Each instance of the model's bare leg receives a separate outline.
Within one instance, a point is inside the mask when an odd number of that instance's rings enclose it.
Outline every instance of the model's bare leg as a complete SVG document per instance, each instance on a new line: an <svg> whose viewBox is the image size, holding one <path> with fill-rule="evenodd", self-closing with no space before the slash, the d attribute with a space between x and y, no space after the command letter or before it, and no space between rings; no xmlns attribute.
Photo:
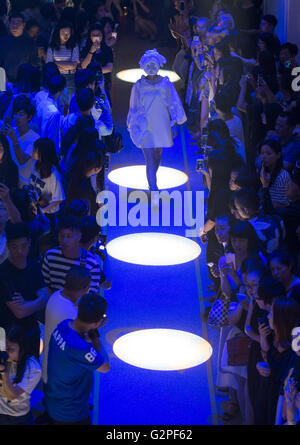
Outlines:
<svg viewBox="0 0 300 445"><path fill-rule="evenodd" d="M146 163L146 170L147 178L150 190L152 191L156 191L158 190L157 183L157 171L159 167L161 159L161 153L162 149L158 148L144 148L143 151Z"/></svg>

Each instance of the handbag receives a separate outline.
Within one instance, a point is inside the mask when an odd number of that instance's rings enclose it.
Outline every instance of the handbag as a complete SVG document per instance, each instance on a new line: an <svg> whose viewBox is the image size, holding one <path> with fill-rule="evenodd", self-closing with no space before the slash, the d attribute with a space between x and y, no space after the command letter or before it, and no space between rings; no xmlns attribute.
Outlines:
<svg viewBox="0 0 300 445"><path fill-rule="evenodd" d="M117 132L114 130L112 134L108 136L104 136L105 152L107 153L116 154L120 152L124 147L123 146L123 141L121 133Z"/></svg>
<svg viewBox="0 0 300 445"><path fill-rule="evenodd" d="M228 340L227 341L228 363L229 366L247 366L248 362L248 358L250 345L251 341L249 337L243 334L234 337Z"/></svg>
<svg viewBox="0 0 300 445"><path fill-rule="evenodd" d="M212 305L209 313L208 322L207 322L209 326L219 328L224 327L229 325L228 318L228 314L230 302L230 299L227 299L217 298Z"/></svg>

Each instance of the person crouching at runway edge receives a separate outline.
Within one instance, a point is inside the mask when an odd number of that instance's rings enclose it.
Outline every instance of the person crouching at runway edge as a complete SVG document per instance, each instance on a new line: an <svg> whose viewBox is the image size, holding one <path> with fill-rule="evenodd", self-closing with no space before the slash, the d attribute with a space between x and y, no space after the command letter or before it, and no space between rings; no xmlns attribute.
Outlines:
<svg viewBox="0 0 300 445"><path fill-rule="evenodd" d="M162 148L173 147L174 126L178 124L183 124L187 119L180 99L173 85L168 77L163 77L158 74L159 69L166 63L166 59L154 49L146 51L139 62L140 66L145 72L146 76L143 75L134 85L131 92L130 107L127 119L127 124L129 133L134 144L143 150L146 164L146 170L149 187L151 191L157 191L157 173L161 160Z"/></svg>

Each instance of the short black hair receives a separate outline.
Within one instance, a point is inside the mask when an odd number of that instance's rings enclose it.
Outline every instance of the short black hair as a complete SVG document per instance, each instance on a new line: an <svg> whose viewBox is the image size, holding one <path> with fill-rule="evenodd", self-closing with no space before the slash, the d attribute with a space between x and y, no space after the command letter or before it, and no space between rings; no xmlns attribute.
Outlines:
<svg viewBox="0 0 300 445"><path fill-rule="evenodd" d="M95 82L96 78L95 72L94 71L87 68L86 69L82 69L76 72L75 75L75 85L76 89L80 89L87 88L91 83Z"/></svg>
<svg viewBox="0 0 300 445"><path fill-rule="evenodd" d="M99 295L91 292L83 296L82 296L78 304L78 313L77 317L81 322L89 324L100 322L106 312L107 308L107 302L104 298Z"/></svg>
<svg viewBox="0 0 300 445"><path fill-rule="evenodd" d="M89 243L93 240L99 235L100 229L99 225L97 223L96 217L92 215L88 216L86 216L82 218L82 234L81 243L85 243L83 244Z"/></svg>
<svg viewBox="0 0 300 445"><path fill-rule="evenodd" d="M260 242L258 238L257 234L253 226L249 222L245 221L238 221L233 225L232 226L230 232L230 237L232 238L236 238L247 239L248 241L248 254L257 252L259 250Z"/></svg>
<svg viewBox="0 0 300 445"><path fill-rule="evenodd" d="M282 283L275 279L271 276L267 276L260 279L259 285L257 295L258 293L258 299L263 301L266 304L271 305L274 299L278 297L284 297L285 295L285 289Z"/></svg>
<svg viewBox="0 0 300 445"><path fill-rule="evenodd" d="M232 90L223 87L216 95L214 101L215 99L216 108L220 110L222 112L227 113L231 112L232 108L235 104L235 100L232 94Z"/></svg>
<svg viewBox="0 0 300 445"><path fill-rule="evenodd" d="M54 95L58 93L59 92L63 91L66 86L66 79L63 75L59 74L60 75L53 76L48 79L48 87L50 94Z"/></svg>
<svg viewBox="0 0 300 445"><path fill-rule="evenodd" d="M290 42L287 42L282 45L280 49L281 50L287 49L293 57L296 57L298 55L299 49L297 45Z"/></svg>
<svg viewBox="0 0 300 445"><path fill-rule="evenodd" d="M76 91L76 102L78 107L81 112L84 112L89 110L93 107L95 100L95 95L92 89L90 88L83 88L83 89Z"/></svg>
<svg viewBox="0 0 300 445"><path fill-rule="evenodd" d="M28 96L24 94L19 94L21 95L16 96L14 100L13 99L12 111L13 109L13 114L18 112L20 111L24 111L27 115L33 117L36 111L36 110L34 105Z"/></svg>
<svg viewBox="0 0 300 445"><path fill-rule="evenodd" d="M58 220L57 228L58 232L65 229L75 230L82 231L82 228L81 219L75 216L71 215L61 215L59 219Z"/></svg>
<svg viewBox="0 0 300 445"><path fill-rule="evenodd" d="M22 22L25 22L24 15L20 12L16 12L18 11L14 12L9 16L9 23L12 19L16 18L20 18L24 21Z"/></svg>
<svg viewBox="0 0 300 445"><path fill-rule="evenodd" d="M270 24L275 28L276 27L278 23L278 19L273 15L269 14L262 16L262 20L263 20Z"/></svg>
<svg viewBox="0 0 300 445"><path fill-rule="evenodd" d="M29 19L26 23L25 27L25 31L27 31L33 27L37 27L41 28L41 26L37 20L33 18L34 19Z"/></svg>
<svg viewBox="0 0 300 445"><path fill-rule="evenodd" d="M23 222L13 223L9 221L6 225L5 232L6 239L8 243L16 239L25 238L30 239L30 232L27 224Z"/></svg>
<svg viewBox="0 0 300 445"><path fill-rule="evenodd" d="M71 202L68 206L66 210L66 214L82 218L80 217L88 216L89 210L89 206L88 202L84 199L76 199Z"/></svg>
<svg viewBox="0 0 300 445"><path fill-rule="evenodd" d="M260 200L258 192L255 189L251 188L244 188L244 189L234 192L233 197L244 207L251 210L255 211L259 210L260 206Z"/></svg>
<svg viewBox="0 0 300 445"><path fill-rule="evenodd" d="M79 291L85 289L90 285L91 279L90 273L88 269L84 267L80 266L72 266L68 271L65 278L65 283L64 287L66 290L73 291Z"/></svg>
<svg viewBox="0 0 300 445"><path fill-rule="evenodd" d="M38 92L40 89L40 84L41 78L39 69L28 63L25 63L20 65L17 72L16 85L18 92L30 93Z"/></svg>
<svg viewBox="0 0 300 445"><path fill-rule="evenodd" d="M286 266L294 266L294 262L293 258L289 252L287 250L283 249L277 249L270 254L268 260L270 265L271 261L276 260L281 264L285 265Z"/></svg>

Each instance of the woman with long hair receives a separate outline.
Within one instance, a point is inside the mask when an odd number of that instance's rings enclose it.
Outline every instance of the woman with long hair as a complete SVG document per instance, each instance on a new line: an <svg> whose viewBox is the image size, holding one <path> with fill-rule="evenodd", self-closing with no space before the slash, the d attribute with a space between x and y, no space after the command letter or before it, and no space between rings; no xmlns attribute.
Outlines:
<svg viewBox="0 0 300 445"><path fill-rule="evenodd" d="M48 46L46 62L55 62L61 74L65 76L67 83L67 87L69 91L69 97L70 99L75 91L74 76L77 66L79 63L79 48L77 42L73 24L65 21L60 21L56 26L53 32L49 47Z"/></svg>
<svg viewBox="0 0 300 445"><path fill-rule="evenodd" d="M52 215L58 211L60 203L65 199L65 197L61 181L59 164L54 143L50 138L39 138L34 144L33 158L35 162L30 179L30 184L38 194L39 202L42 212L50 217Z"/></svg>
<svg viewBox="0 0 300 445"><path fill-rule="evenodd" d="M18 187L19 178L18 167L12 159L11 155L8 141L5 135L0 133L0 183L4 184L12 191Z"/></svg>
<svg viewBox="0 0 300 445"><path fill-rule="evenodd" d="M82 156L78 156L76 160L73 163L70 170L67 175L67 198L66 200L67 204L76 199L85 199L88 203L91 215L97 216L96 215L99 208L97 201L97 193L103 189L104 183L104 179L103 174L104 170L105 154L99 147L95 147L95 150L89 152Z"/></svg>
<svg viewBox="0 0 300 445"><path fill-rule="evenodd" d="M221 286L222 292L230 297L232 297L243 284L243 280L241 270L241 266L244 260L251 257L261 256L263 261L265 259L259 251L259 240L255 230L249 222L243 221L239 221L230 228L230 239L233 253L226 253L224 257L221 258L219 263L221 280Z"/></svg>
<svg viewBox="0 0 300 445"><path fill-rule="evenodd" d="M30 353L29 342L30 344L30 333L25 331L19 326L12 326L6 337L6 349L8 357L5 365L0 365L1 384L0 391L0 425L29 425L33 424L33 420L30 408L30 401L31 393L38 384L41 377L41 368L39 363L35 357Z"/></svg>
<svg viewBox="0 0 300 445"><path fill-rule="evenodd" d="M278 408L279 398L285 381L290 370L290 364L294 357L294 353L291 348L292 338L292 332L295 327L298 327L298 323L300 318L300 304L292 298L288 298L283 296L280 296L274 300L269 313L267 325L264 329L260 326L260 337L262 348L262 353L264 361L257 363L257 369L260 375L263 379L263 397L260 397L258 406L260 409L260 416L257 420L256 424L265 425L274 425L276 420L276 412ZM269 337L272 332L274 337Z"/></svg>
<svg viewBox="0 0 300 445"><path fill-rule="evenodd" d="M278 140L270 138L266 138L260 146L259 151L260 159L262 166L260 174L260 178L263 188L268 187L272 201L273 207L285 207L289 205L289 200L286 194L286 189L287 185L290 181L290 175L283 167L282 150L280 142Z"/></svg>

